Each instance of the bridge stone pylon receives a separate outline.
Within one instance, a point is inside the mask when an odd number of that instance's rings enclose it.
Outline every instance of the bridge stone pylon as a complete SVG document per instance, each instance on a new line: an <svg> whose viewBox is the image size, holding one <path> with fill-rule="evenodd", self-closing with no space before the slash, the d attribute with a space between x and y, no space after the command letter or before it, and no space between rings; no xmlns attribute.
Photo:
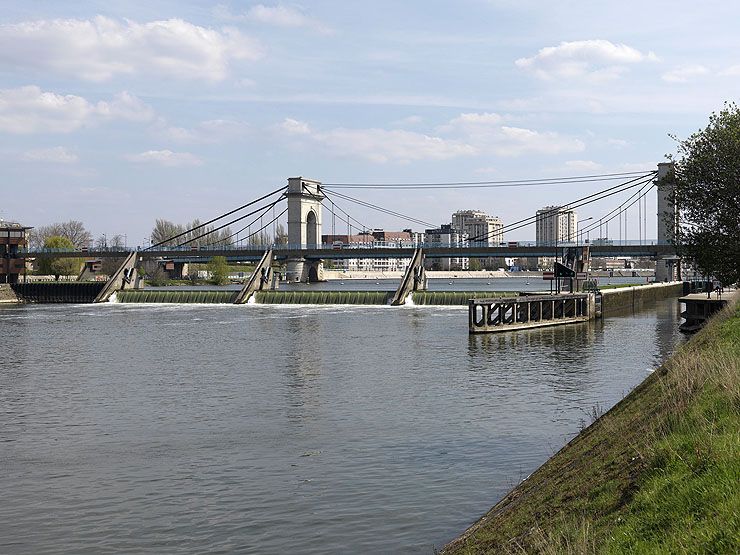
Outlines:
<svg viewBox="0 0 740 555"><path fill-rule="evenodd" d="M288 207L288 243L293 247L309 248L321 246L322 216L322 206L321 202L324 198L320 181L299 177L288 178L288 189L286 194ZM304 258L287 260L287 281L318 281L322 279L323 267L321 260L311 260Z"/></svg>
<svg viewBox="0 0 740 555"><path fill-rule="evenodd" d="M657 190L657 238L658 244L673 244L678 227L678 212L675 200L675 184L672 177L673 163L659 163L657 177L658 181ZM680 280L680 262L676 254L657 258L655 278L657 282Z"/></svg>

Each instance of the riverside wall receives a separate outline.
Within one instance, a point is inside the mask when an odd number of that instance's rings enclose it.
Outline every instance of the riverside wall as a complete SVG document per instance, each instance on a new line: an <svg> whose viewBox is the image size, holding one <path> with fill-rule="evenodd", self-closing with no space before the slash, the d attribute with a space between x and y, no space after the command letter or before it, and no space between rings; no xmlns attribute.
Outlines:
<svg viewBox="0 0 740 555"><path fill-rule="evenodd" d="M17 303L21 302L12 288L10 284L0 284L0 303Z"/></svg>
<svg viewBox="0 0 740 555"><path fill-rule="evenodd" d="M682 282L671 282L667 283L658 283L639 286L628 287L613 289L602 290L601 311L602 317L640 309L646 304L671 297L679 297L683 295L684 287Z"/></svg>

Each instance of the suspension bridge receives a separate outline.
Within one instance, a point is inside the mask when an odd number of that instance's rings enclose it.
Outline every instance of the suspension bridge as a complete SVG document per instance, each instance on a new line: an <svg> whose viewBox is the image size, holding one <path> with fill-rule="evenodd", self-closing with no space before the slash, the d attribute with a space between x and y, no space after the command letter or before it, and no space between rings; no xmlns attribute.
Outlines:
<svg viewBox="0 0 740 555"><path fill-rule="evenodd" d="M656 259L656 280L671 281L677 276L678 259L673 239L677 215L670 178L670 164L659 164L657 170L555 178L500 181L396 184L350 183L326 183L301 177L289 178L287 184L183 232L162 239L147 247L124 252L118 249L24 250L17 252L17 258L38 257L127 258L98 297L104 301L114 291L133 287L137 263L147 259L162 259L180 262L202 262L221 255L232 261L257 261L254 273L238 298L243 301L256 291L271 287L273 261L279 261L287 264L287 281L321 281L323 261L331 260L373 258L401 258L410 260L394 303L400 303L409 292L425 288L424 258L487 258L492 257L535 258L550 257L560 261L567 252L575 250L580 270L587 269L589 257L647 257ZM348 194L345 190L403 190L482 189L583 184L605 184L609 185L588 195L568 200L551 211L572 210L609 199L614 202L613 207L565 240L550 242L495 242L493 232L476 235L454 245L416 240L385 243L373 240L369 233L372 228L351 215L348 206L358 206L413 224L436 227L433 223ZM322 231L330 227L334 237L337 223L347 226L347 236L368 237L367 241L322 243ZM647 240L647 195L655 190L657 194L657 227L654 240ZM495 231L498 236L536 224L538 219L551 214L539 214L510 223ZM582 239L591 232L603 237L608 236L609 223L619 228L619 240L589 242ZM262 244L269 228L274 230L284 216L287 220L287 235ZM627 240L628 213L637 218L639 230L637 239Z"/></svg>

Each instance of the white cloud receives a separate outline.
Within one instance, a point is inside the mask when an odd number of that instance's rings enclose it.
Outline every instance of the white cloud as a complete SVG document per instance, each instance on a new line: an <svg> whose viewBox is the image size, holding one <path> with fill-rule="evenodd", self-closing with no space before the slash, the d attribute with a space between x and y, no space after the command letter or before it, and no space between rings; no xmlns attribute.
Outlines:
<svg viewBox="0 0 740 555"><path fill-rule="evenodd" d="M588 171L594 171L603 169L603 165L593 161L587 160L569 160L564 163L565 170Z"/></svg>
<svg viewBox="0 0 740 555"><path fill-rule="evenodd" d="M32 162L45 162L63 164L71 164L78 161L77 155L69 151L65 148L60 146L43 149L31 150L23 153L22 160Z"/></svg>
<svg viewBox="0 0 740 555"><path fill-rule="evenodd" d="M607 140L607 145L619 148L623 148L629 145L630 143L624 139L610 138L608 139Z"/></svg>
<svg viewBox="0 0 740 555"><path fill-rule="evenodd" d="M581 41L562 42L557 46L542 47L535 56L517 59L515 63L517 67L533 72L536 76L543 79L587 77L597 81L611 80L619 77L626 69L626 65L649 61L656 61L657 57L651 52L645 54L636 49L624 44L616 44L606 40L585 40Z"/></svg>
<svg viewBox="0 0 740 555"><path fill-rule="evenodd" d="M227 17L252 21L264 24L288 28L307 28L322 34L331 34L332 30L327 26L318 20L307 15L301 11L295 8L282 5L271 6L267 6L263 4L257 4L249 9L247 13L242 16L232 16L222 7L218 12Z"/></svg>
<svg viewBox="0 0 740 555"><path fill-rule="evenodd" d="M101 15L89 20L67 19L42 20L0 25L0 66L18 66L26 71L30 66L45 71L52 71L93 81L106 81L118 75L144 74L188 79L218 81L226 78L231 63L236 60L254 60L261 57L262 50L258 43L232 28L217 30L198 26L179 19L156 21L141 24L130 20L118 21Z"/></svg>
<svg viewBox="0 0 740 555"><path fill-rule="evenodd" d="M490 113L466 113L437 128L437 136L397 129L355 129L337 128L326 131L312 130L307 123L287 118L276 128L287 136L302 137L302 141L310 141L340 155L358 157L381 163L392 162L404 163L419 160L444 160L464 156L490 155L507 156L517 156L525 153L556 154L566 152L580 152L586 147L581 140L553 133L500 125L501 117Z"/></svg>
<svg viewBox="0 0 740 555"><path fill-rule="evenodd" d="M720 77L721 76L739 76L740 74L740 65L733 65L719 72Z"/></svg>
<svg viewBox="0 0 740 555"><path fill-rule="evenodd" d="M164 118L159 118L153 128L153 132L158 136L164 139L182 143L216 143L230 139L234 139L244 135L249 131L249 125L243 122L224 119L218 119L202 121L194 127L188 128L173 126L168 125Z"/></svg>
<svg viewBox="0 0 740 555"><path fill-rule="evenodd" d="M142 153L125 156L129 161L140 163L153 163L168 167L191 166L195 166L202 165L203 161L199 158L191 153L185 152L174 152L170 150L150 150Z"/></svg>
<svg viewBox="0 0 740 555"><path fill-rule="evenodd" d="M412 125L411 126L419 124L423 121L423 117L416 115L412 115L400 119L395 121L394 124L402 126Z"/></svg>
<svg viewBox="0 0 740 555"><path fill-rule="evenodd" d="M0 89L0 132L23 134L40 132L57 133L68 133L83 127L110 120L149 121L154 115L153 110L136 97L126 92L119 93L109 101L90 102L82 97L74 95L62 95L52 92L45 92L36 86L25 86L14 89Z"/></svg>
<svg viewBox="0 0 740 555"><path fill-rule="evenodd" d="M307 123L303 122L290 118L286 118L279 124L279 128L286 133L290 135L305 135L310 133L310 128Z"/></svg>
<svg viewBox="0 0 740 555"><path fill-rule="evenodd" d="M693 64L691 65L686 65L677 67L662 74L661 77L664 81L674 83L684 83L696 77L709 73L709 69L704 66L697 64Z"/></svg>

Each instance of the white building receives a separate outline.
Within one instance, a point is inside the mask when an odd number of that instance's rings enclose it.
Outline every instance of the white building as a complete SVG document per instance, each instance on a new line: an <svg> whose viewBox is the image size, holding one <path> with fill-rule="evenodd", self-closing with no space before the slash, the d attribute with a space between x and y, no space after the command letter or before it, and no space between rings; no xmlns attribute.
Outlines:
<svg viewBox="0 0 740 555"><path fill-rule="evenodd" d="M452 227L468 235L469 240L472 244L497 246L503 242L503 222L499 217L487 215L485 212L474 210L461 210L452 214Z"/></svg>
<svg viewBox="0 0 740 555"><path fill-rule="evenodd" d="M576 240L576 222L577 216L574 210L558 206L547 206L537 211L536 216L536 244L539 246L549 246Z"/></svg>

